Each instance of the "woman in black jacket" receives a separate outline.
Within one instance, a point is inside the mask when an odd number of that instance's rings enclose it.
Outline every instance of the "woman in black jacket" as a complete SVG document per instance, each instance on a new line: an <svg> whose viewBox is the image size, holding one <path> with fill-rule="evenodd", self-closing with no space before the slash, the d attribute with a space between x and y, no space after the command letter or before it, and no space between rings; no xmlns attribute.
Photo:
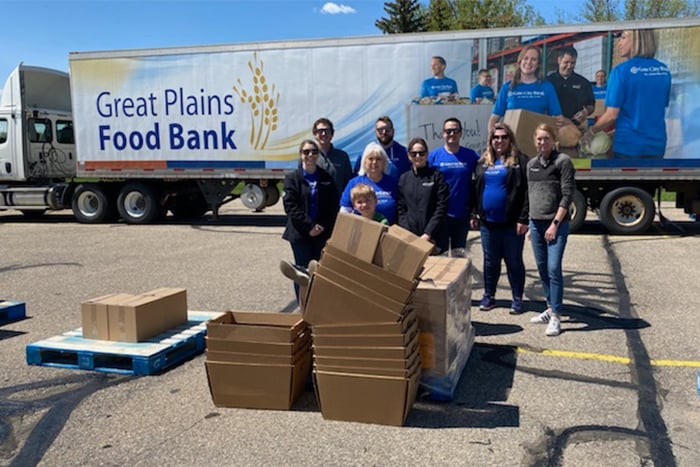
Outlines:
<svg viewBox="0 0 700 467"><path fill-rule="evenodd" d="M428 147L426 142L421 138L413 138L408 145L408 155L412 165L411 170L402 174L399 180L397 205L398 225L429 241L433 241L444 224L446 219L450 192L441 172L434 168L427 165Z"/></svg>
<svg viewBox="0 0 700 467"><path fill-rule="evenodd" d="M284 180L283 205L288 218L283 238L290 242L296 266L306 268L312 259L319 260L321 252L332 232L334 226L339 204L339 195L333 178L325 171L317 165L320 149L316 141L308 139L301 143L299 151L301 163L299 168L293 172L287 174ZM298 301L299 297L298 286L295 282L295 291Z"/></svg>
<svg viewBox="0 0 700 467"><path fill-rule="evenodd" d="M527 190L527 157L518 152L512 130L504 123L496 123L489 136L487 148L476 166L471 226L475 229L480 227L483 258L484 293L479 309L485 311L493 309L496 305L495 296L501 271L501 262L505 261L512 294L511 314L519 314L523 312L523 298L525 279L525 268L523 260L524 235L528 232L529 212Z"/></svg>

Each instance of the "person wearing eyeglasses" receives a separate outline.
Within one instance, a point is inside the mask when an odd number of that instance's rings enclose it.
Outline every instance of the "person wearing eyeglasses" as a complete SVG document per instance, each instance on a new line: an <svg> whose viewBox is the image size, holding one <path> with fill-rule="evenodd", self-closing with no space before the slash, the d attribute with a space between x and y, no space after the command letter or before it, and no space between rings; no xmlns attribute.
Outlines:
<svg viewBox="0 0 700 467"><path fill-rule="evenodd" d="M386 153L380 144L373 142L366 146L361 157L361 167L357 176L350 180L342 193L340 201L340 212L353 212L351 193L352 188L360 183L368 185L373 189L377 197L377 204L376 211L382 214L391 225L396 222L397 179L389 175L389 161Z"/></svg>
<svg viewBox="0 0 700 467"><path fill-rule="evenodd" d="M487 69L482 69L478 71L478 82L470 91L470 101L475 104L488 103L493 103L495 99L495 95L492 87L492 77L490 73Z"/></svg>
<svg viewBox="0 0 700 467"><path fill-rule="evenodd" d="M445 225L436 239L436 245L442 252L465 248L469 225L469 203L472 178L479 155L472 149L460 146L460 139L462 135L462 126L460 120L453 117L445 120L443 124L443 137L445 144L429 153L428 164L441 172L450 190L450 195L448 205L448 213Z"/></svg>
<svg viewBox="0 0 700 467"><path fill-rule="evenodd" d="M562 109L555 89L551 82L541 79L541 52L538 47L530 45L523 48L518 56L517 61L518 66L512 79L505 83L498 92L493 111L488 124L489 132L493 131L495 124L503 118L507 110L522 109L551 116L562 122Z"/></svg>
<svg viewBox="0 0 700 467"><path fill-rule="evenodd" d="M333 124L328 118L320 118L314 122L312 131L316 139L320 146L321 152L318 165L330 174L334 178L339 195L347 184L347 183L353 176L352 168L349 156L346 152L334 146L331 141L334 135L334 129Z"/></svg>
<svg viewBox="0 0 700 467"><path fill-rule="evenodd" d="M525 235L528 231L529 215L529 207L527 193L527 157L519 152L512 129L505 124L498 122L489 136L487 147L475 169L474 192L472 199L472 210L471 228L480 230L483 256L483 271L484 293L478 309L486 312L496 307L496 293L501 272L501 263L505 262L512 295L510 314L519 314L523 312L523 297L526 274L523 257Z"/></svg>
<svg viewBox="0 0 700 467"><path fill-rule="evenodd" d="M328 172L318 165L320 154L320 145L316 140L306 139L299 146L300 168L285 175L283 187L283 204L287 219L286 226L282 237L290 243L293 253L295 266L305 270L308 266L310 261L320 259L321 252L332 232L338 209L339 197L335 182ZM299 302L299 286L295 282L295 294Z"/></svg>
<svg viewBox="0 0 700 467"><path fill-rule="evenodd" d="M449 188L441 172L427 164L428 154L428 147L426 141L421 138L413 138L408 145L408 153L412 166L409 171L401 175L398 186L397 210L398 216L398 225L427 240L434 242L439 233L444 226L447 214L450 193Z"/></svg>
<svg viewBox="0 0 700 467"><path fill-rule="evenodd" d="M408 158L406 148L398 142L394 140L394 134L395 132L392 120L387 116L380 116L375 123L375 130L376 140L384 149L390 162L390 175L398 180L400 176L411 168L411 164ZM354 170L355 174L359 173L361 165L361 156L356 159Z"/></svg>

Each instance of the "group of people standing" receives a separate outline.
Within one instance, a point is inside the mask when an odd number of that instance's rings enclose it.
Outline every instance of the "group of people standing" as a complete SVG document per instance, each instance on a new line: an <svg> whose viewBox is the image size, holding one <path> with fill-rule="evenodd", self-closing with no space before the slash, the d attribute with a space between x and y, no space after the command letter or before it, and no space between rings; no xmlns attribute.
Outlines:
<svg viewBox="0 0 700 467"><path fill-rule="evenodd" d="M568 232L568 210L575 190L573 165L568 157L556 151L557 131L548 125L540 125L533 136L539 155L530 160L518 151L513 132L504 123L496 123L490 132L486 151L480 156L474 150L461 146L462 124L458 118L449 118L443 122L442 134L444 145L431 151L423 138L412 138L406 148L393 140L393 125L389 117L380 117L375 123L376 142L368 143L359 159L356 176L348 176L349 157L330 143L333 133L332 123L326 119L317 119L312 130L317 139L305 139L299 147L300 167L285 177L283 200L288 219L283 238L290 242L296 267L302 270L320 258L321 251L331 234L337 212L353 212L381 222L398 225L435 244L435 254L465 248L469 228L480 229L484 256L484 295L479 308L487 311L495 307L495 296L503 260L506 265L512 293L511 314L522 314L525 277L523 254L525 236L529 230L548 308L530 321L548 324L546 335L559 335L563 291L562 260Z"/></svg>

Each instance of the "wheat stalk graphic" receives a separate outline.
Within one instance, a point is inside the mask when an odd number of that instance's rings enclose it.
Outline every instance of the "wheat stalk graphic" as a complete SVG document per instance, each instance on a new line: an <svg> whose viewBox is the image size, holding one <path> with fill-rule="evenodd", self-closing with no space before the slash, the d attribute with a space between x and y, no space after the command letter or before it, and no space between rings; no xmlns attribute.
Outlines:
<svg viewBox="0 0 700 467"><path fill-rule="evenodd" d="M257 52L254 52L252 61L248 61L248 67L252 74L252 91L246 90L240 78L237 79L238 86L234 85L233 90L238 96L241 103L249 106L251 117L250 145L255 149L265 149L271 133L277 129L278 115L278 106L280 95L274 84L269 85L265 77L263 60L258 61Z"/></svg>

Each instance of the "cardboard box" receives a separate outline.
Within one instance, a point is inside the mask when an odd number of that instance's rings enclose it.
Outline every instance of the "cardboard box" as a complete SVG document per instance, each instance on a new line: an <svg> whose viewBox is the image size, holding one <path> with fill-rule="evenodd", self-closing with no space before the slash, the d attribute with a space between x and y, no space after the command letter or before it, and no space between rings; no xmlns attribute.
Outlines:
<svg viewBox="0 0 700 467"><path fill-rule="evenodd" d="M361 358L394 359L408 359L418 348L418 340L416 335L410 342L403 346L379 346L365 345L361 338L356 344L351 346L337 346L313 345L313 351L315 355L320 356L338 357Z"/></svg>
<svg viewBox="0 0 700 467"><path fill-rule="evenodd" d="M385 308L318 274L314 274L311 281L309 294L303 316L304 320L313 326L323 324L366 323L376 322L397 321L401 320L401 314Z"/></svg>
<svg viewBox="0 0 700 467"><path fill-rule="evenodd" d="M92 339L109 340L109 323L106 305L102 304L102 302L118 294L113 293L81 302L81 311L82 337L88 339Z"/></svg>
<svg viewBox="0 0 700 467"><path fill-rule="evenodd" d="M427 262L412 303L418 318L419 340L424 375L443 376L448 373L453 363L467 346L471 324L471 260L466 258L431 257Z"/></svg>
<svg viewBox="0 0 700 467"><path fill-rule="evenodd" d="M291 365L234 363L210 361L205 362L210 391L215 407L234 407L243 408L289 410L303 392L306 385L311 367L311 352Z"/></svg>
<svg viewBox="0 0 700 467"><path fill-rule="evenodd" d="M226 311L221 317L207 321L207 337L212 338L237 341L289 343L298 339L309 329L299 314L262 312Z"/></svg>
<svg viewBox="0 0 700 467"><path fill-rule="evenodd" d="M306 333L301 338L291 342L284 343L276 342L262 342L242 341L214 338L206 336L205 340L207 349L213 351L231 352L249 354L287 356L293 355L302 349L310 347L311 342L310 333Z"/></svg>
<svg viewBox="0 0 700 467"><path fill-rule="evenodd" d="M331 237L327 243L340 250L348 253L367 263L371 263L382 233L386 230L386 226L377 222L369 220L359 215L344 213L339 213L337 217L335 226Z"/></svg>
<svg viewBox="0 0 700 467"><path fill-rule="evenodd" d="M307 354L311 354L311 344L305 347L300 349L295 353L287 355L256 354L237 352L231 352L206 349L206 361L213 361L235 363L270 364L295 364L300 358L306 358Z"/></svg>
<svg viewBox="0 0 700 467"><path fill-rule="evenodd" d="M365 262L358 259L349 254L337 249L330 245L326 245L320 263L322 268L328 267L337 272L341 273L351 279L360 282L371 282L377 291L399 302L406 303L410 295L415 288L417 281L415 278L410 280L405 279L392 272L387 271L376 265Z"/></svg>
<svg viewBox="0 0 700 467"><path fill-rule="evenodd" d="M155 336L187 322L187 301L185 289L169 289L160 289L135 296L129 300L118 303L109 303L108 307L110 340L125 342L139 342Z"/></svg>
<svg viewBox="0 0 700 467"><path fill-rule="evenodd" d="M419 352L417 350L406 358L391 359L381 358L364 358L342 357L325 356L316 354L314 357L315 364L321 367L328 367L328 366L353 368L358 367L381 369L404 369L411 368L417 362L420 364Z"/></svg>
<svg viewBox="0 0 700 467"><path fill-rule="evenodd" d="M390 271L407 280L413 281L419 274L426 260L434 248L434 245L430 242L397 225L393 225L382 235L373 260L373 263L385 270Z"/></svg>
<svg viewBox="0 0 700 467"><path fill-rule="evenodd" d="M542 123L548 123L556 130L556 121L553 117L521 109L517 110L507 110L503 120L514 132L518 149L529 157L533 157L537 155L537 150L534 141L534 132L536 127Z"/></svg>
<svg viewBox="0 0 700 467"><path fill-rule="evenodd" d="M314 334L313 339L314 345L323 346L354 346L360 343L364 346L393 347L394 346L406 346L415 338L418 333L418 326L416 320L413 324L405 333L383 334L372 334L368 335L358 334L352 334L342 335L334 334L320 335Z"/></svg>
<svg viewBox="0 0 700 467"><path fill-rule="evenodd" d="M416 313L412 308L408 308L402 317L398 321L388 322L364 323L336 324L330 324L314 325L312 328L312 337L330 335L374 335L401 334L407 332L410 327L416 322Z"/></svg>
<svg viewBox="0 0 700 467"><path fill-rule="evenodd" d="M366 366L352 367L344 365L332 366L334 365L314 364L314 370L317 371L348 373L363 375L392 376L407 378L420 371L420 359L415 359L408 368L381 368Z"/></svg>
<svg viewBox="0 0 700 467"><path fill-rule="evenodd" d="M416 399L418 386L419 371L408 377L399 377L355 374L338 372L331 372L316 370L314 374L316 396L324 419L370 423L398 426L403 425Z"/></svg>
<svg viewBox="0 0 700 467"><path fill-rule="evenodd" d="M316 273L316 274L328 279L347 290L349 290L365 299L370 301L397 314L402 314L407 301L399 302L381 293L382 284L378 280L374 280L366 278L359 282L349 278L342 273L327 267L321 266Z"/></svg>

